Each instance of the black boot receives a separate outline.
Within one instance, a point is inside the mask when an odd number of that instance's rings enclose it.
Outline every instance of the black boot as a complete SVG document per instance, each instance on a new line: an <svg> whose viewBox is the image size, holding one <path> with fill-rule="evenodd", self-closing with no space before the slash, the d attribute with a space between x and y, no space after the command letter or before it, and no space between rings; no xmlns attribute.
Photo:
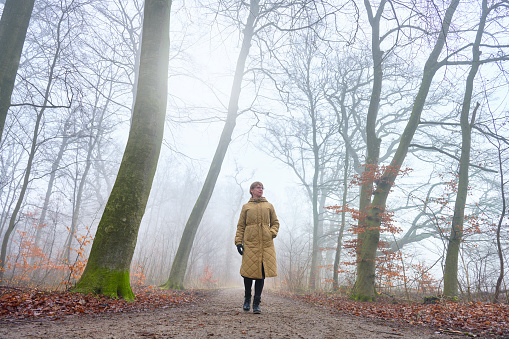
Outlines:
<svg viewBox="0 0 509 339"><path fill-rule="evenodd" d="M245 296L245 298L243 308L244 311L249 311L250 309L251 299L251 295L247 296Z"/></svg>
<svg viewBox="0 0 509 339"><path fill-rule="evenodd" d="M259 314L261 313L260 304L261 300L261 296L257 296L255 295L253 299L253 313L255 314Z"/></svg>

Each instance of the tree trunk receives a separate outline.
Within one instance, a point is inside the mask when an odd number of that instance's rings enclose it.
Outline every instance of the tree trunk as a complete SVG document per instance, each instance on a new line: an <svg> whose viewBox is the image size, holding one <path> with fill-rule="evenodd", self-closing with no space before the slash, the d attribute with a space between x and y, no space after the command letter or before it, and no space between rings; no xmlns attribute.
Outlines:
<svg viewBox="0 0 509 339"><path fill-rule="evenodd" d="M319 247L319 240L322 232L320 230L319 204L318 200L319 196L318 179L321 170L320 167L320 161L319 148L317 138L316 108L314 102L310 93L308 93L308 99L311 105L310 110L312 134L312 147L314 164L313 171L312 190L310 196L312 204L313 214L313 227L312 250L312 254L310 270L309 285L311 290L315 290L320 282L320 260L319 255L321 255Z"/></svg>
<svg viewBox="0 0 509 339"><path fill-rule="evenodd" d="M339 128L338 129L339 134L342 136L345 146L343 181L342 209L341 216L341 223L337 239L335 257L333 267L333 290L339 290L339 267L341 258L343 234L346 227L346 210L348 194L350 158L351 151L355 156L355 152L352 149L349 132L349 120L345 103L347 92L346 90L342 90L339 99L340 108L339 111L329 98L328 99L335 111ZM355 164L355 157L354 162Z"/></svg>
<svg viewBox="0 0 509 339"><path fill-rule="evenodd" d="M90 135L88 143L87 156L85 163L85 167L76 193L74 198L73 215L72 213L71 226L67 239L64 246L64 254L63 258L67 264L71 264L70 253L74 236L77 230L78 223L84 189L89 171L91 167L92 163L93 152L96 148L98 142L101 138L101 134L103 133L103 125L104 115L110 103L110 99L107 99L104 107L100 108L100 113L97 120L96 133L97 134L93 135L94 121L98 107L99 97L96 97L94 112L92 116ZM112 91L111 86L108 98L111 98Z"/></svg>
<svg viewBox="0 0 509 339"><path fill-rule="evenodd" d="M242 45L237 62L236 69L232 86L226 122L224 127L204 184L184 229L180 243L172 265L169 277L166 283L160 287L170 289L184 289L184 280L186 273L188 262L195 236L204 213L214 189L226 152L228 148L235 125L238 112L238 105L246 60L248 56L254 31L255 22L259 12L259 0L251 0L249 14L244 31L244 35Z"/></svg>
<svg viewBox="0 0 509 339"><path fill-rule="evenodd" d="M79 183L77 192L75 193L73 211L71 221L71 226L66 241L64 245L64 253L63 258L67 264L71 264L70 255L72 244L73 239L76 232L78 223L84 189L86 181L91 165L91 161L92 153L95 147L96 141L99 136L90 136L87 158L85 164L85 168ZM100 133L100 130L97 131Z"/></svg>
<svg viewBox="0 0 509 339"><path fill-rule="evenodd" d="M66 122L62 131L62 141L60 145L59 150L55 159L52 164L51 171L46 191L45 197L38 224L34 241L34 247L38 249L42 236L43 230L46 226L46 217L49 206L50 198L52 194L54 184L57 172L64 153L66 149L69 142L69 136L66 132L66 127L69 121L70 115ZM33 279L37 280L39 276L39 270L34 270L33 275ZM31 266L35 263L37 257L31 257Z"/></svg>
<svg viewBox="0 0 509 339"><path fill-rule="evenodd" d="M498 141L498 158L500 174L501 191L502 205L502 212L498 222L496 235L497 251L499 259L500 267L499 277L498 277L493 298L493 303L497 303L500 291L504 276L504 259L503 248L501 244L501 230L506 213L505 187L503 167L502 152L500 144L500 141Z"/></svg>
<svg viewBox="0 0 509 339"><path fill-rule="evenodd" d="M57 25L57 35L56 37L57 45L49 71L48 82L45 89L43 105L39 112L37 113L32 140L31 146L28 157L27 165L22 186L18 197L16 205L10 218L8 226L4 235L0 252L0 282L2 282L3 278L5 262L10 236L15 229L19 213L23 202L25 198L25 194L28 187L33 162L37 148L37 138L39 134L40 123L45 111L45 107L49 100L50 91L52 86L55 67L60 54L61 48L60 31L62 23L67 13L64 10Z"/></svg>
<svg viewBox="0 0 509 339"><path fill-rule="evenodd" d="M129 270L136 243L140 223L144 213L158 161L163 136L167 96L167 77L169 57L169 28L171 0L146 0L144 12L143 42L141 48L141 57L137 99L133 111L131 128L123 157L116 180L99 224L85 270L73 291L87 293L97 293L132 300L134 296L129 281Z"/></svg>
<svg viewBox="0 0 509 339"><path fill-rule="evenodd" d="M341 222L340 229L338 235L335 254L335 258L333 266L333 290L339 290L339 267L341 258L342 244L343 236L346 225L346 211L344 210L341 213ZM349 157L349 153L348 148L345 152L344 174L343 179L343 186L344 186L342 198L342 205L343 209L347 206L348 189Z"/></svg>
<svg viewBox="0 0 509 339"><path fill-rule="evenodd" d="M10 106L12 93L14 86L17 72L26 35L33 9L35 0L7 0L5 3L0 24L0 120L0 140L2 140L2 136L8 110Z"/></svg>
<svg viewBox="0 0 509 339"><path fill-rule="evenodd" d="M379 106L382 88L383 74L382 64L383 58L383 53L380 48L380 20L386 1L382 0L377 11L374 16L371 7L368 1L364 1L372 31L372 39L373 77L373 87L369 105L366 123L366 162L361 176L366 179L361 180L359 208L360 216L358 222L358 226L359 230L357 238L357 278L353 290L353 298L361 300L373 300L375 295L375 261L371 258L375 256L379 237L377 230L368 228L366 217L370 205L374 185L372 180L366 180L372 173L373 169L378 163L381 139L377 137L375 129ZM370 247L375 243L375 249Z"/></svg>
<svg viewBox="0 0 509 339"><path fill-rule="evenodd" d="M324 182L323 181L325 173L324 169L318 169L320 175L320 179L317 185L316 194L314 191L312 195L316 195L316 197L312 198L317 200L316 207L317 223L314 227L313 237L317 239L313 241L316 247L314 253L316 253L315 262L314 276L312 276L313 280L313 284L310 288L315 289L320 288L322 282L323 268L323 250L322 250L324 242L323 233L324 235L324 222L323 211L325 211L325 204L327 196L326 188L318 189L319 186L323 187Z"/></svg>
<svg viewBox="0 0 509 339"><path fill-rule="evenodd" d="M370 204L365 205L368 201L367 196L364 201L362 196L371 194L361 186L361 212L365 213L364 223L358 223L366 230L359 234L359 246L357 263L357 278L354 288L353 297L358 300L370 301L375 299L375 273L376 255L380 234L380 229L382 214L385 213L386 201L408 151L409 146L419 123L420 118L434 75L440 66L437 61L445 43L453 15L460 0L452 0L445 14L439 36L423 70L423 75L420 87L414 102L411 115L402 135L396 152L390 164L377 182L377 186L373 193L373 198ZM377 154L372 157L370 151L370 144L368 139L368 151L367 164L375 164L374 159ZM369 111L367 130L369 126ZM374 139L378 141L377 145L379 146L379 139Z"/></svg>
<svg viewBox="0 0 509 339"><path fill-rule="evenodd" d="M468 99L468 106L465 107L465 99L464 101L461 116L462 143L458 177L458 185L450 235L446 254L444 272L444 296L455 299L458 295L458 262L459 252L463 235L463 229L465 208L468 192L468 187L469 177L468 179L471 142L471 128L475 119L475 115L478 105L474 110L471 126L468 121L471 95ZM466 126L464 126L464 114L466 117ZM466 109L466 113L463 112L464 107Z"/></svg>
<svg viewBox="0 0 509 339"><path fill-rule="evenodd" d="M104 180L106 184L106 191L108 195L112 189L112 185L109 174L107 170L105 165L105 161L102 156L102 143L100 139L98 142L96 155L95 153L94 158L93 162L95 166L97 173L94 178L96 182L96 186L99 188L101 187L101 179L105 179ZM104 198L103 198L101 190L96 188L95 192L99 205L102 208L105 204Z"/></svg>
<svg viewBox="0 0 509 339"><path fill-rule="evenodd" d="M39 132L40 124L44 111L44 107L37 115L29 156L22 186L17 201L16 205L10 218L8 226L4 235L0 252L0 282L3 282L3 278L5 267L5 262L7 254L7 248L9 244L10 236L14 230L18 221L18 213L20 212L30 180L29 179L31 173L33 161L34 159L37 147L37 136Z"/></svg>
<svg viewBox="0 0 509 339"><path fill-rule="evenodd" d="M463 227L466 199L467 199L469 179L469 170L471 143L471 130L475 120L475 116L479 105L478 103L473 112L471 121L469 122L470 107L474 84L474 80L480 65L479 63L480 53L479 49L488 13L487 0L483 0L481 18L477 32L475 41L472 47L472 65L467 77L460 119L460 123L462 135L462 140L458 179L458 185L451 230L445 261L444 274L444 295L451 298L457 297L458 293L458 258L460 245L463 235Z"/></svg>
<svg viewBox="0 0 509 339"><path fill-rule="evenodd" d="M239 188L238 192L239 192L235 203L232 207L231 212L232 212L231 216L229 229L226 236L226 244L233 244L235 235L236 227L236 221L238 217L238 214L241 209L244 196L244 191L242 188L242 182L239 182L236 174L234 177L235 181ZM232 262L231 258L237 253L236 248L232 246L225 249L224 257L225 269L226 274L224 274L223 279L223 285L227 285L224 283L229 283L234 280L232 280L232 268L231 270ZM237 169L237 174L240 172Z"/></svg>

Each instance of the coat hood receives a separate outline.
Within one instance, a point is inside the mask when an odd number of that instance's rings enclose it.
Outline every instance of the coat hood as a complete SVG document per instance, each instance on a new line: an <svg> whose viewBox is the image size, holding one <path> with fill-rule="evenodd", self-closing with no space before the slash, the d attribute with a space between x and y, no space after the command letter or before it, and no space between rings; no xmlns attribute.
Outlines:
<svg viewBox="0 0 509 339"><path fill-rule="evenodd" d="M249 202L253 202L257 203L262 202L267 202L267 199L265 197L261 197L259 198L250 198Z"/></svg>

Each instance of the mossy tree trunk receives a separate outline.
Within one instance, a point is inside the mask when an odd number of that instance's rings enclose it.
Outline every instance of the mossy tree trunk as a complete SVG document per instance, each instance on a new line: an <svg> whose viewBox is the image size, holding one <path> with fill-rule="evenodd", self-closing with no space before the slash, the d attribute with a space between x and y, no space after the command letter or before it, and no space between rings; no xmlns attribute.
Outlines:
<svg viewBox="0 0 509 339"><path fill-rule="evenodd" d="M163 136L167 96L167 76L169 56L169 28L171 0L145 0L143 31L138 89L132 116L132 122L128 140L116 180L99 224L85 271L72 291L87 293L96 293L130 300L134 298L129 281L129 270L136 243L139 228L146 206L158 160Z"/></svg>
<svg viewBox="0 0 509 339"><path fill-rule="evenodd" d="M230 143L232 134L235 126L238 113L238 106L241 90L241 86L244 75L245 64L248 56L254 34L255 23L259 12L259 0L250 0L249 15L243 33L243 39L241 49L238 58L231 91L226 121L215 153L202 189L195 204L184 229L182 237L173 262L168 280L160 288L173 289L184 289L184 280L190 254L193 244L195 236L215 186L227 150Z"/></svg>
<svg viewBox="0 0 509 339"><path fill-rule="evenodd" d="M8 110L9 110L12 93L24 43L35 0L6 0L0 22L0 140L1 140Z"/></svg>
<svg viewBox="0 0 509 339"><path fill-rule="evenodd" d="M462 135L462 141L458 177L458 185L451 230L448 245L445 262L444 273L444 295L453 298L458 296L458 259L460 247L463 236L463 226L466 202L468 193L471 140L471 133L479 103L474 109L471 120L469 119L471 102L474 84L474 80L480 65L480 45L486 22L489 11L487 0L483 0L481 19L477 31L475 41L472 47L472 65L466 80L465 89L460 118L460 124Z"/></svg>
<svg viewBox="0 0 509 339"><path fill-rule="evenodd" d="M376 255L380 234L380 228L385 211L387 198L408 152L409 147L419 123L422 111L434 76L443 63L437 62L446 41L453 15L459 3L459 0L453 0L446 11L436 43L424 67L423 74L419 90L414 101L412 111L399 143L395 154L390 164L377 181L376 187L368 186L373 184L373 180L365 180L361 189L361 197L360 208L363 215L359 222L359 227L364 229L359 233L358 241L357 262L357 276L352 297L357 300L371 301L376 299L375 282ZM368 141L368 146L367 164L376 165L380 143L380 139L374 137ZM367 129L369 134L370 123L375 123L369 121L371 111L368 111ZM373 50L373 56L382 55L381 50ZM370 178L369 173L366 173L365 178ZM374 103L372 98L369 110ZM374 91L377 86L375 77ZM370 14L370 23L374 16ZM375 76L377 72L375 58ZM380 40L373 40L373 44ZM370 171L367 167L364 171Z"/></svg>
<svg viewBox="0 0 509 339"><path fill-rule="evenodd" d="M388 1L384 0L380 2L377 12L373 13L371 6L368 1L364 2L371 28L372 39L371 43L373 64L373 86L370 99L366 121L366 160L363 171L362 178L369 178L371 172L378 163L381 139L376 136L376 124L382 90L383 74L383 53L380 48L380 21L385 5ZM377 244L374 249L368 248L374 243L378 244L378 237L376 229L369 229L366 222L366 214L369 209L374 185L372 180L366 179L360 182L359 215L358 226L359 230L357 238L357 279L353 291L353 297L363 300L372 300L375 295L374 283L375 279L375 262L371 258L376 254Z"/></svg>

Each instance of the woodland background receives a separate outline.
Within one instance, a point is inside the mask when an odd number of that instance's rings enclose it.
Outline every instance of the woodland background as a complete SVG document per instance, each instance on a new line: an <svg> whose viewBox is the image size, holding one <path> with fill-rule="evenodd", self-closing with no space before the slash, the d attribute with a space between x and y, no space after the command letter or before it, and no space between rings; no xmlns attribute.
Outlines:
<svg viewBox="0 0 509 339"><path fill-rule="evenodd" d="M366 1L335 2L320 1L193 1L172 3L171 12L167 110L163 145L148 204L140 227L130 272L132 285L162 285L168 278L185 226L202 187L225 121L237 57L246 38L246 17L255 2L259 8L241 85L235 128L219 177L193 242L184 279L185 287L208 288L240 285L240 259L233 242L240 207L249 199L249 184L257 179L264 183L268 200L275 206L281 225L276 242L279 276L269 282L271 287L293 291L318 290L350 293L359 277L359 240L372 229L364 224L367 212L379 207L362 205L362 192L373 194L391 180L383 176L392 172L398 175L381 213L380 240L376 254L374 283L378 294L420 296L443 295L445 274L452 269L457 275L457 292L445 294L467 300L508 300L504 269L508 250L507 206L508 137L507 80L509 1L458 1L443 49L437 53L434 67L429 60L442 32L447 9L456 1ZM2 285L63 288L74 285L84 270L97 227L117 173L127 139L136 92L144 2L140 0L35 0L0 145L0 233L2 237ZM405 128L412 119L424 80L433 73L402 168L394 169L392 159L405 138ZM455 204L465 198L460 238L454 237ZM457 268L446 267L446 257L453 238L458 240ZM461 166L468 168L466 187L460 176Z"/></svg>

